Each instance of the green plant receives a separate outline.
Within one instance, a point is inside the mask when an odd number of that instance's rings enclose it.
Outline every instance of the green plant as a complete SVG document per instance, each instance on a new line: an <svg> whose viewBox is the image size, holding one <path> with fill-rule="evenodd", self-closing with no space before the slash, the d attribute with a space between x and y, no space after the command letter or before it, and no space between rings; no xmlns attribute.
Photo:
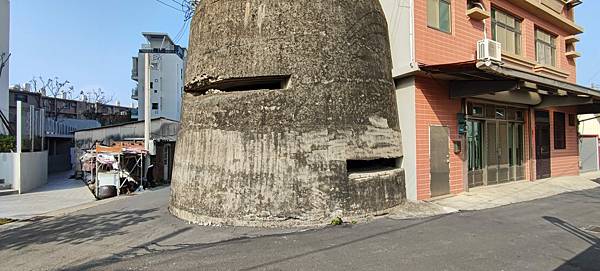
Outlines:
<svg viewBox="0 0 600 271"><path fill-rule="evenodd" d="M13 136L4 135L0 135L0 152L7 152L14 151L16 148L16 138Z"/></svg>
<svg viewBox="0 0 600 271"><path fill-rule="evenodd" d="M342 218L338 217L336 217L333 219L332 220L330 224L333 225L342 225L343 223L343 222Z"/></svg>

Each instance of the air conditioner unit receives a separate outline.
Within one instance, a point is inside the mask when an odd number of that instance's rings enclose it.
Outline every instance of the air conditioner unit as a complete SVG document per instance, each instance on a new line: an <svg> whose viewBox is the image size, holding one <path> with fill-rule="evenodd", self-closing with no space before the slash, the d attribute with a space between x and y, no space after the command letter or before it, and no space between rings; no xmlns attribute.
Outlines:
<svg viewBox="0 0 600 271"><path fill-rule="evenodd" d="M479 41L477 45L477 59L480 61L492 61L501 62L502 60L501 53L502 55L502 50L501 43L489 39L485 39Z"/></svg>

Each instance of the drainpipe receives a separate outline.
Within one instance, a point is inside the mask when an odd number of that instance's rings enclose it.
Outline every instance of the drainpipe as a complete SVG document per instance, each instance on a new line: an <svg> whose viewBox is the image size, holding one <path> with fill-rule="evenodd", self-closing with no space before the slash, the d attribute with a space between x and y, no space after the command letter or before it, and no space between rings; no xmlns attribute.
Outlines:
<svg viewBox="0 0 600 271"><path fill-rule="evenodd" d="M414 0L409 0L410 19L409 20L409 35L410 41L411 39L410 46L411 62L410 64L411 68L415 68L417 67L412 67L416 64L415 35L414 26L415 24L414 19L415 21L414 10Z"/></svg>
<svg viewBox="0 0 600 271"><path fill-rule="evenodd" d="M484 29L483 30L484 35L484 39L487 40L487 26L486 19L484 19L482 20ZM474 5L477 5L481 7L482 9L482 10L486 11L486 9L484 5L480 2L475 2Z"/></svg>

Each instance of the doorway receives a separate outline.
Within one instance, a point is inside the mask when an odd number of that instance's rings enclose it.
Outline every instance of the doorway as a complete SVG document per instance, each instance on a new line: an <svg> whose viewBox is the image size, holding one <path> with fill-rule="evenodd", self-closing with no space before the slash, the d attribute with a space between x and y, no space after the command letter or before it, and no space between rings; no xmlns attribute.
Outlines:
<svg viewBox="0 0 600 271"><path fill-rule="evenodd" d="M525 179L524 146L524 109L516 108L501 105L485 104L474 104L468 103L467 119L467 133L468 187L473 187L498 184L508 182L521 180Z"/></svg>
<svg viewBox="0 0 600 271"><path fill-rule="evenodd" d="M543 179L551 177L551 167L550 136L550 116L548 111L535 111L535 121L536 125L535 129L536 161L536 179Z"/></svg>
<svg viewBox="0 0 600 271"><path fill-rule="evenodd" d="M164 145L163 158L163 162L164 168L163 173L163 177L165 181L170 181L170 171L171 165L170 161L171 153L171 147L169 143L168 143Z"/></svg>
<svg viewBox="0 0 600 271"><path fill-rule="evenodd" d="M430 126L430 173L431 179L430 181L431 197L446 195L450 193L449 174L450 174L449 138L449 132L448 127L438 126Z"/></svg>

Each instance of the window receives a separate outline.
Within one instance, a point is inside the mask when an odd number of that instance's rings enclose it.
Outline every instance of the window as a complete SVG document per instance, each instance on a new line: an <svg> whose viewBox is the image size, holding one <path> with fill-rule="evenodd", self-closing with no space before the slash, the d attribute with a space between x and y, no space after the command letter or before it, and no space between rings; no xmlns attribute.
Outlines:
<svg viewBox="0 0 600 271"><path fill-rule="evenodd" d="M498 10L494 9L492 11L492 31L493 39L501 43L503 51L519 55L521 52L521 21L513 16Z"/></svg>
<svg viewBox="0 0 600 271"><path fill-rule="evenodd" d="M536 41L536 59L539 64L552 66L556 66L556 37L553 35L546 32L542 30L536 29L535 33Z"/></svg>
<svg viewBox="0 0 600 271"><path fill-rule="evenodd" d="M158 103L152 103L152 110L158 110L159 108L159 107Z"/></svg>
<svg viewBox="0 0 600 271"><path fill-rule="evenodd" d="M451 0L427 0L427 8L428 26L442 31L450 33L451 31Z"/></svg>
<svg viewBox="0 0 600 271"><path fill-rule="evenodd" d="M504 108L496 107L495 114L495 118L498 119L506 119L506 112Z"/></svg>
<svg viewBox="0 0 600 271"><path fill-rule="evenodd" d="M554 112L554 148L557 149L566 149L566 141L565 120L565 114L561 112Z"/></svg>
<svg viewBox="0 0 600 271"><path fill-rule="evenodd" d="M478 117L484 117L484 105L478 104L474 104L469 102L468 105L468 111L467 115Z"/></svg>
<svg viewBox="0 0 600 271"><path fill-rule="evenodd" d="M573 114L569 114L569 126L576 126L576 116Z"/></svg>
<svg viewBox="0 0 600 271"><path fill-rule="evenodd" d="M152 90L153 86L153 82L150 82L150 87Z"/></svg>

